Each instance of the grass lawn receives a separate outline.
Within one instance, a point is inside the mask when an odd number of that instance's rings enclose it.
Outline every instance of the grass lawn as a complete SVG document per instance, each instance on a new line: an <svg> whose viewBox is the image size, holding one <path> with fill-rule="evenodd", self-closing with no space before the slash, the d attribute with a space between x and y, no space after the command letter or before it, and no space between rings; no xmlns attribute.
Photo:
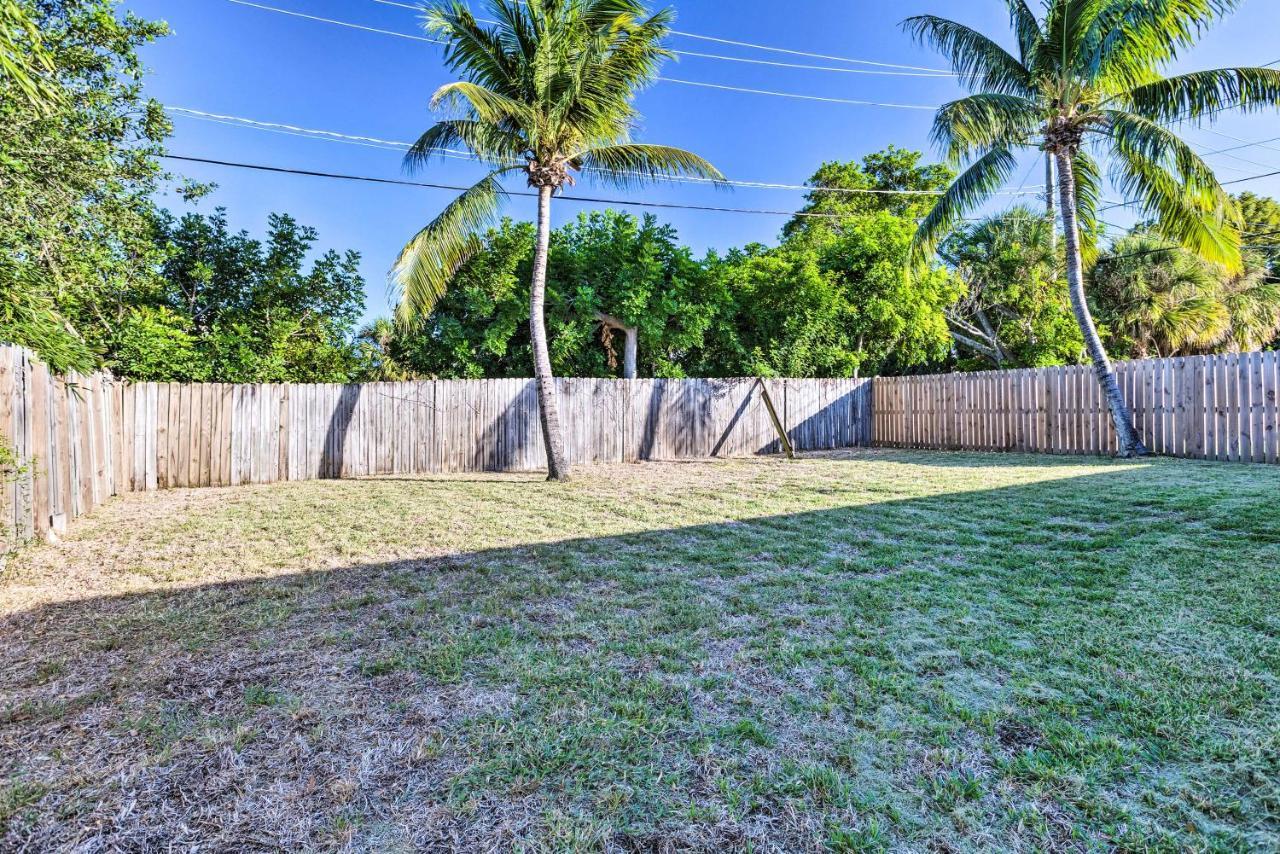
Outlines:
<svg viewBox="0 0 1280 854"><path fill-rule="evenodd" d="M852 452L789 462L758 460L581 469L568 486L517 475L305 483L125 496L77 523L61 544L23 551L0 578L0 849L123 848L434 850L677 850L1269 849L1280 846L1280 468L1161 460L1140 463L922 452Z"/></svg>

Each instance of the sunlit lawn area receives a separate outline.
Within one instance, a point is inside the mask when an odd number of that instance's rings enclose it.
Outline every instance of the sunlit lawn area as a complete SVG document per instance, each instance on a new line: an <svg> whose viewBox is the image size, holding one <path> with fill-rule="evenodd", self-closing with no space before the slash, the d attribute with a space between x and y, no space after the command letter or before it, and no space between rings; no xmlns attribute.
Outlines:
<svg viewBox="0 0 1280 854"><path fill-rule="evenodd" d="M790 462L759 460L582 469L568 486L517 475L323 482L126 496L78 522L60 545L29 548L6 569L0 589L0 847L309 849L877 850L881 849L1270 848L1280 840L1280 469L1161 460L1141 463L926 453L856 452Z"/></svg>

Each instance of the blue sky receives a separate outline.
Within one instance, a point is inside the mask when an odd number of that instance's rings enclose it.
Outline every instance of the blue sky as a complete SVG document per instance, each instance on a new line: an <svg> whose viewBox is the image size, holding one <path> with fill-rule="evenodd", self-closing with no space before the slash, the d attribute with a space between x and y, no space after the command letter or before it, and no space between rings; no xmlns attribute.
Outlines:
<svg viewBox="0 0 1280 854"><path fill-rule="evenodd" d="M148 92L166 105L391 141L412 140L433 122L427 103L434 88L449 80L435 45L289 16L223 0L126 0L124 7L145 17L167 19L175 34L144 50ZM930 111L799 100L659 83L637 99L643 118L637 139L686 147L704 155L733 179L801 184L823 160L859 158L891 143L929 152ZM270 211L286 211L319 230L323 247L355 248L363 254L370 317L388 311L386 272L400 246L448 202L447 192L260 173L183 163L173 167L181 175L218 184L218 190L200 207L226 206L233 226L261 235ZM675 6L681 31L835 56L935 68L940 59L912 43L897 25L907 15L929 12L953 17L993 35L1008 32L1001 0L797 0L788 4L764 0L685 0ZM169 150L176 154L331 172L401 178L400 152L237 127L178 115ZM843 99L934 106L961 94L951 79L841 73L683 57L663 70L665 76L717 84ZM1280 10L1274 0L1246 0L1241 11L1208 33L1177 67L1190 69L1280 61ZM775 239L785 217L671 210L658 212L698 252ZM253 0L261 5L408 34L422 34L416 12L372 0ZM631 198L677 203L790 210L801 204L801 192L737 189L731 192L675 184L624 194ZM1280 137L1280 116L1225 117L1209 130L1187 132L1202 152ZM1280 140L1209 158L1224 181L1280 169ZM876 67L789 56L676 36L669 46L679 50L852 69ZM481 174L473 164L449 159L418 175L421 181L469 184ZM1232 187L1280 196L1280 178ZM532 200L516 198L506 212L515 217L532 218ZM588 206L563 201L555 207L559 224ZM1013 185L1037 180L1041 172L1029 157ZM1106 216L1121 225L1132 221L1122 210ZM176 196L165 202L180 210Z"/></svg>

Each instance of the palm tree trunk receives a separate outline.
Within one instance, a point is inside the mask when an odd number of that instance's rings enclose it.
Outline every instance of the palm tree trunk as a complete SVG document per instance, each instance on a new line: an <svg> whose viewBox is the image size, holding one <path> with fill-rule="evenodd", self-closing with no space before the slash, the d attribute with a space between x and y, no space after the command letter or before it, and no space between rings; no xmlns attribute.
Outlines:
<svg viewBox="0 0 1280 854"><path fill-rule="evenodd" d="M1093 363L1095 374L1106 398L1118 438L1118 454L1122 457L1146 456L1148 452L1133 426L1131 413L1121 394L1112 364L1100 339L1086 300L1076 203L1076 190L1073 164L1069 153L1059 152L1056 156L1066 255L1066 269L1072 308L1084 338L1086 348Z"/></svg>
<svg viewBox="0 0 1280 854"><path fill-rule="evenodd" d="M1055 189L1054 158L1053 154L1046 152L1045 168L1046 180L1045 190L1046 204L1046 212L1050 229L1050 248L1056 251L1057 245L1056 214L1054 196Z"/></svg>
<svg viewBox="0 0 1280 854"><path fill-rule="evenodd" d="M551 366L545 326L544 307L550 233L550 211L552 187L539 187L537 238L533 267L530 306L530 329L540 416L548 463L548 479L562 482L569 480L569 467L564 449L564 443L558 408L558 393Z"/></svg>

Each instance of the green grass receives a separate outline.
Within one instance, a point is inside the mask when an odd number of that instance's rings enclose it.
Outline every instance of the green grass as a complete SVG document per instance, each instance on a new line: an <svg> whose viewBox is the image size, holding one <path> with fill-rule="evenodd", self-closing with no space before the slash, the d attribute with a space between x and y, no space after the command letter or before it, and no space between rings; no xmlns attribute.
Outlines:
<svg viewBox="0 0 1280 854"><path fill-rule="evenodd" d="M0 847L73 847L90 837L128 849L154 841L222 847L250 838L278 847L407 850L427 848L792 850L999 849L1259 850L1280 845L1280 469L1162 460L1139 462L863 451L788 463L766 460L583 469L569 485L498 476L289 484L125 497L78 523L64 543L21 553L0 587L11 607L0 627Z"/></svg>

